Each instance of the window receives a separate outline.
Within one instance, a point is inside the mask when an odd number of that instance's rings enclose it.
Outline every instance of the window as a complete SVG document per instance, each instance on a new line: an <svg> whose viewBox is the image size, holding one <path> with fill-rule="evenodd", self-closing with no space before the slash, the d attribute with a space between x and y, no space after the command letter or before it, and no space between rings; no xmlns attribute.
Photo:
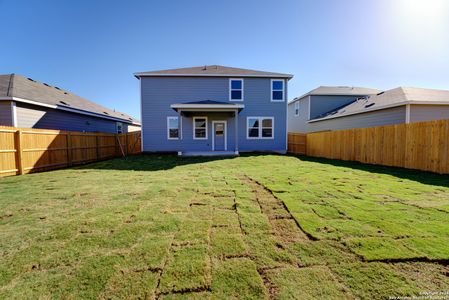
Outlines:
<svg viewBox="0 0 449 300"><path fill-rule="evenodd" d="M274 118L272 117L248 117L247 120L247 139L273 139Z"/></svg>
<svg viewBox="0 0 449 300"><path fill-rule="evenodd" d="M194 134L193 138L196 139L207 139L207 118L205 117L194 117L193 120Z"/></svg>
<svg viewBox="0 0 449 300"><path fill-rule="evenodd" d="M278 102L284 101L284 80L271 80L271 101L280 101Z"/></svg>
<svg viewBox="0 0 449 300"><path fill-rule="evenodd" d="M178 117L167 117L167 137L169 140L172 139L178 139L179 137L179 121Z"/></svg>
<svg viewBox="0 0 449 300"><path fill-rule="evenodd" d="M295 116L299 116L300 109L300 105L299 101L296 101L294 105L294 108Z"/></svg>
<svg viewBox="0 0 449 300"><path fill-rule="evenodd" d="M229 82L229 90L230 88L229 96L229 100L232 101L243 101L243 79L230 79Z"/></svg>
<svg viewBox="0 0 449 300"><path fill-rule="evenodd" d="M117 122L116 125L116 130L117 134L119 134L123 133L123 124L121 122Z"/></svg>

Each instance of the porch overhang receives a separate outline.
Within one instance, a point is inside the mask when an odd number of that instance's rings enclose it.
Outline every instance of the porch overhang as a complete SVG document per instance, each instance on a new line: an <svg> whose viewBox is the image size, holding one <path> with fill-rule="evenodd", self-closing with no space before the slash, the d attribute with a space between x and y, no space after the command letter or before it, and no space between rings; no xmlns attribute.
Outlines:
<svg viewBox="0 0 449 300"><path fill-rule="evenodd" d="M244 104L230 103L223 102L207 101L192 103L183 103L173 104L169 106L177 112L181 111L184 112L239 112L245 107Z"/></svg>

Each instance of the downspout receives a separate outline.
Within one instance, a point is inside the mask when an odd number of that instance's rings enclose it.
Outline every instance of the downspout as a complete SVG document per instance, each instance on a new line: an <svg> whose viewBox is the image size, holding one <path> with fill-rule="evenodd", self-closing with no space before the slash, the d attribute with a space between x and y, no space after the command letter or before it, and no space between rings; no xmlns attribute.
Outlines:
<svg viewBox="0 0 449 300"><path fill-rule="evenodd" d="M407 104L406 106L406 110L405 123L408 124L410 123L410 104Z"/></svg>

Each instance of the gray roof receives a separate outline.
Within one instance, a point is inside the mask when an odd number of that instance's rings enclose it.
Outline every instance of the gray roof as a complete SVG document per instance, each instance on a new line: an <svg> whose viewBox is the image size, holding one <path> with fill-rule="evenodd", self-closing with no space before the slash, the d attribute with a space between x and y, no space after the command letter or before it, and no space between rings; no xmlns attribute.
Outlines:
<svg viewBox="0 0 449 300"><path fill-rule="evenodd" d="M317 117L313 120L321 120L340 117L353 114L362 113L369 111L383 109L390 107L398 106L407 104L436 105L449 105L449 91L447 90L426 89L422 88L404 87L398 87L384 92L358 99L358 100Z"/></svg>
<svg viewBox="0 0 449 300"><path fill-rule="evenodd" d="M138 78L142 76L203 76L226 77L230 77L234 76L239 77L265 77L282 78L286 78L290 79L294 76L290 74L280 73L262 71L237 68L223 66L217 65L207 65L205 66L201 66L193 67L162 70L143 72L138 72L134 74Z"/></svg>
<svg viewBox="0 0 449 300"><path fill-rule="evenodd" d="M343 96L358 96L373 95L382 91L380 90L371 88L361 87L339 86L320 86L314 89L303 95L299 97L294 98L291 103L307 96L316 95L338 96L342 95Z"/></svg>
<svg viewBox="0 0 449 300"><path fill-rule="evenodd" d="M80 113L86 112L91 113L103 118L116 118L122 120L123 122L139 124L139 121L126 114L112 110L73 94L58 87L51 86L45 83L43 83L15 74L8 74L6 75L0 75L0 98L5 98L14 97L32 101L45 105L56 106L56 110L58 108Z"/></svg>

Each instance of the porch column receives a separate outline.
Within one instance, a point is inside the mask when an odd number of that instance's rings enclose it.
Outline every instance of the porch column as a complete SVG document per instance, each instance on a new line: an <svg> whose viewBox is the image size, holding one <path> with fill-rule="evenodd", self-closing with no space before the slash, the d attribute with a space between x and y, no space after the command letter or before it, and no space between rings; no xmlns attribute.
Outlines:
<svg viewBox="0 0 449 300"><path fill-rule="evenodd" d="M239 133L238 128L238 110L235 110L234 114L235 132L235 154L238 154L239 149L238 148L238 131Z"/></svg>
<svg viewBox="0 0 449 300"><path fill-rule="evenodd" d="M183 139L182 122L182 111L180 110L178 111L179 115L179 137L181 141Z"/></svg>

